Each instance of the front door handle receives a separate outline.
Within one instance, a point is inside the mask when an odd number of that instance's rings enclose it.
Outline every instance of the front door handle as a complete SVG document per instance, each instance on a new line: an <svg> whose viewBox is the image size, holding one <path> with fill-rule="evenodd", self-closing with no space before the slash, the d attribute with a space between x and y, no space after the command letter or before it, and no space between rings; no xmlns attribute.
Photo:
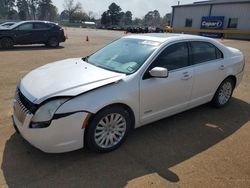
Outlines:
<svg viewBox="0 0 250 188"><path fill-rule="evenodd" d="M219 68L220 70L224 70L225 68L224 64L223 66L222 64Z"/></svg>
<svg viewBox="0 0 250 188"><path fill-rule="evenodd" d="M192 78L192 76L188 74L184 74L182 78L180 79L185 80L190 80L188 79Z"/></svg>

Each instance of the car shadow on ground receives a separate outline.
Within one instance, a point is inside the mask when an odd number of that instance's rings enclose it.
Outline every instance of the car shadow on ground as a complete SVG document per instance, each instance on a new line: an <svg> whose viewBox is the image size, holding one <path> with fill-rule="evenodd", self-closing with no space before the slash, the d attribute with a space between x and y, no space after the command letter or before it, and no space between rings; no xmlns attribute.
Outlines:
<svg viewBox="0 0 250 188"><path fill-rule="evenodd" d="M4 150L3 157L2 168L6 182L9 187L42 187L122 187L126 185L128 181L152 173L157 173L169 181L174 182L179 182L178 174L171 172L169 168L198 154L218 143L234 133L250 120L250 104L239 99L233 98L228 106L221 109L215 109L208 105L204 105L180 114L156 122L135 130L129 136L127 140L118 150L104 154L95 153L85 149L63 154L46 154L36 149L25 141L17 134L13 134L7 142Z"/></svg>
<svg viewBox="0 0 250 188"><path fill-rule="evenodd" d="M9 49L4 49L0 48L0 51L29 51L36 50L34 51L39 50L59 50L65 48L64 46L60 46L56 48L49 47L44 45L26 45L22 46L14 46L13 48Z"/></svg>

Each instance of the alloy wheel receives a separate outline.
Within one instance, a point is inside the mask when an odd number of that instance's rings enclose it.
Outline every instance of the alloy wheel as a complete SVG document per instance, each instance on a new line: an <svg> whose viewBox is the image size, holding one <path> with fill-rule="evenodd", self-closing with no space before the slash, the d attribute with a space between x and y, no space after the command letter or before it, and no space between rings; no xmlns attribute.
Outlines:
<svg viewBox="0 0 250 188"><path fill-rule="evenodd" d="M121 114L115 113L111 113L102 118L97 125L95 130L94 137L96 144L100 147L105 149L110 148L114 146L120 142L126 133L127 125L125 118Z"/></svg>
<svg viewBox="0 0 250 188"><path fill-rule="evenodd" d="M219 103L222 105L226 104L230 98L232 93L233 88L231 82L225 82L222 86L219 92L219 96L218 100L219 98Z"/></svg>

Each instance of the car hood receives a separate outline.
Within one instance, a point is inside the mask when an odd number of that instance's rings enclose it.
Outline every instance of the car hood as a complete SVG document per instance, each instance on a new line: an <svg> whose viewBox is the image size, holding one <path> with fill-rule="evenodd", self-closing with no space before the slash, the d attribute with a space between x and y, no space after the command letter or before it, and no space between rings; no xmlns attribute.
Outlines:
<svg viewBox="0 0 250 188"><path fill-rule="evenodd" d="M86 62L79 58L75 59L68 59L45 65L32 71L25 76L20 82L19 87L20 91L33 103L38 104L52 97L65 96L75 96L83 93L120 80L127 75L110 71L97 67Z"/></svg>
<svg viewBox="0 0 250 188"><path fill-rule="evenodd" d="M0 31L9 31L10 29L6 27L2 26L0 26Z"/></svg>

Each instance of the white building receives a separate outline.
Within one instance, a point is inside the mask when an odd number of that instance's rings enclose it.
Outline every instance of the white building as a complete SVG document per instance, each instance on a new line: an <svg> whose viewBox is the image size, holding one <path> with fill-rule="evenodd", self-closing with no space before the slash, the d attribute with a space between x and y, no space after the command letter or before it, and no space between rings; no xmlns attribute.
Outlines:
<svg viewBox="0 0 250 188"><path fill-rule="evenodd" d="M192 4L188 4L180 5L173 6L171 26L177 29L226 29L231 30L250 31L250 0L209 0L211 1L196 2ZM250 39L250 35L228 35L228 38L244 38Z"/></svg>

